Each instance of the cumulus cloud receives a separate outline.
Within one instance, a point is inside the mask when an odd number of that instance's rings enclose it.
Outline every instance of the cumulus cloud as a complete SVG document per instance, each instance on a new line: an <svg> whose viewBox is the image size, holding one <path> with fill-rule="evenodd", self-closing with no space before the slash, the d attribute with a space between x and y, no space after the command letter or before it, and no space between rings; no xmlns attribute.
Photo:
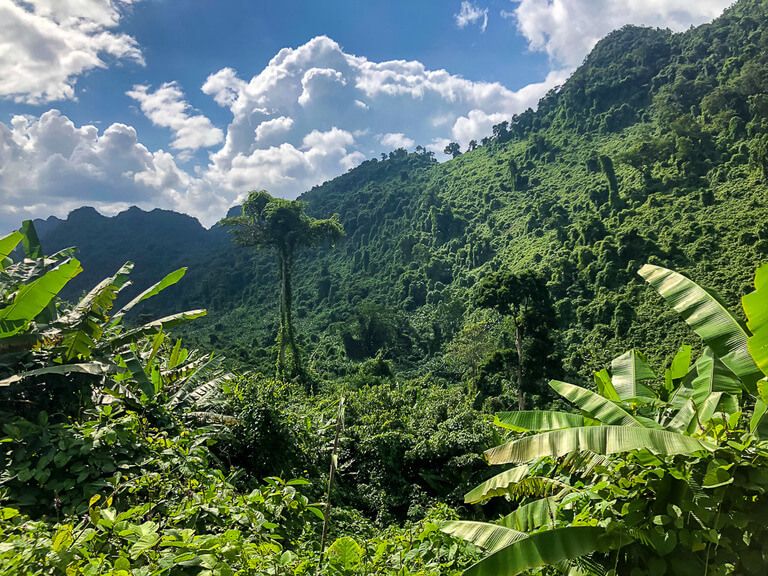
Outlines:
<svg viewBox="0 0 768 576"><path fill-rule="evenodd" d="M544 82L513 91L498 83L473 82L442 70L429 70L421 62L400 60L377 62L344 52L336 42L322 35L299 47L280 50L260 73L245 81L230 67L210 75L201 90L233 115L225 133L214 127L206 117L190 110L181 87L171 81L154 90L141 84L129 92L152 122L173 131L172 146L182 152L176 158L167 151L149 151L139 140L133 127L115 123L102 131L94 126L78 126L54 109L38 117L17 116L7 125L0 123L0 193L5 201L0 223L17 222L26 216L64 215L71 208L88 203L109 212L133 204L144 207L161 206L193 214L209 226L250 190L265 188L277 196L292 198L382 152L420 144L442 156L446 143L454 140L463 144L490 134L491 125L535 104L560 77L551 74ZM184 172L176 161L192 149L214 146L207 162Z"/></svg>
<svg viewBox="0 0 768 576"><path fill-rule="evenodd" d="M290 118L285 116L281 116L270 120L265 120L258 125L255 130L255 137L256 141L262 143L274 137L281 137L292 128L294 121Z"/></svg>
<svg viewBox="0 0 768 576"><path fill-rule="evenodd" d="M578 66L593 47L602 37L626 24L661 27L679 31L711 20L719 15L733 0L647 0L641 2L634 0L517 0L517 6L512 10L503 10L501 16L516 19L518 29L528 41L531 49L546 52L558 66L572 68Z"/></svg>
<svg viewBox="0 0 768 576"><path fill-rule="evenodd" d="M134 128L118 123L112 124L101 132L93 125L77 126L57 110L51 110L38 117L14 116L9 124L0 123L0 194L4 198L0 210L0 225L7 229L17 226L23 218L43 216L53 213L62 217L71 209L85 204L94 205L108 213L131 205L179 207L191 184L190 177L177 167L171 155L163 151L151 152L139 142Z"/></svg>
<svg viewBox="0 0 768 576"><path fill-rule="evenodd" d="M122 59L143 63L142 54L135 40L129 36L113 31L120 21L121 13L133 0L0 0L0 98L10 98L18 102L35 104L74 98L77 78L90 70L107 67L109 59Z"/></svg>
<svg viewBox="0 0 768 576"><path fill-rule="evenodd" d="M199 114L190 114L191 108L184 98L184 94L180 87L174 82L164 84L152 93L146 85L135 85L132 90L127 92L128 96L139 102L142 112L148 117L153 124L171 129L174 135L174 139L171 144L173 148L181 150L193 150L210 147L222 142L224 138L223 131L214 126L208 118Z"/></svg>
<svg viewBox="0 0 768 576"><path fill-rule="evenodd" d="M459 28L464 28L471 24L478 24L483 33L487 29L488 19L488 8L481 8L477 5L469 1L465 0L460 3L461 4L459 13L455 14L454 16L456 24Z"/></svg>
<svg viewBox="0 0 768 576"><path fill-rule="evenodd" d="M211 155L211 162L202 172L201 178L233 201L249 189L265 188L281 196L294 197L310 187L349 169L366 158L400 147L412 148L419 143L442 155L445 141L456 140L463 144L490 134L490 126L532 106L557 82L562 82L562 75L552 74L543 82L512 91L499 83L473 82L442 70L430 70L418 61L399 60L376 62L346 52L330 38L321 35L298 47L281 49L262 71L248 80L240 78L234 70L226 68L209 76L202 89L220 105L230 109L232 116L223 146Z"/></svg>
<svg viewBox="0 0 768 576"><path fill-rule="evenodd" d="M385 147L394 149L401 148L408 149L414 147L416 143L413 139L409 138L402 133L387 133L379 136L379 142Z"/></svg>

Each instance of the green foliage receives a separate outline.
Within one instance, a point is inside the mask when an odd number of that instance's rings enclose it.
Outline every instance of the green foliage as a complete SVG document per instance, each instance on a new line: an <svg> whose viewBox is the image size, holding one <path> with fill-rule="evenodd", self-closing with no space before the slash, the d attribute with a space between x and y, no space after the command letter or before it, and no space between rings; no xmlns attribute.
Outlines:
<svg viewBox="0 0 768 576"><path fill-rule="evenodd" d="M690 349L680 351L662 383L641 357L632 351L613 361L612 392L631 390L612 399L563 382L551 382L552 387L582 410L582 420L566 418L561 412L536 418L533 426L516 426L534 419L501 414L496 420L518 436L485 452L490 464L516 463L514 467L483 483L465 495L468 503L502 495L521 504L498 523L473 525L471 530L453 522L442 529L485 548L487 555L464 574L518 574L541 565L583 571L612 574L757 574L764 553L766 508L762 496L768 485L768 446L762 424L766 400L745 393L754 374L746 370L738 376L712 348L708 346L689 373ZM705 341L733 359L735 349L741 350L749 334L719 345L718 335L734 327L734 316L714 302L710 294L690 280L666 269L661 280L645 268L640 271ZM750 320L765 315L766 302L751 295L744 299ZM501 526L515 534L515 539L496 538ZM608 390L604 372L595 377ZM499 546L488 545L490 537L502 542ZM637 382L643 380L642 394L637 394ZM521 487L537 483L535 492ZM758 292L764 273L758 270ZM658 393L663 390L668 395L665 401ZM746 362L729 363L737 368ZM765 391L764 379L758 389Z"/></svg>
<svg viewBox="0 0 768 576"><path fill-rule="evenodd" d="M51 294L48 312L35 305L24 319L22 340L15 334L13 355L4 349L4 369L14 374L5 379L0 444L0 574L102 574L352 574L361 572L383 574L458 575L475 557L472 547L460 546L438 530L442 520L456 517L444 504L413 515L425 519L377 532L368 520L357 518L352 536L338 533L325 562L320 556L319 533L322 503L311 502L317 492L307 480L285 480L263 472L285 461L285 469L323 457L326 429L314 425L315 416L322 422L324 407L295 389L274 381L233 375L216 359L185 348L162 329L169 322L157 321L135 328L121 325L126 310L180 280L183 271L173 273L132 300L115 315L109 314L131 267L126 265L71 306ZM11 294L23 293L22 287L47 277L46 264L57 270L56 258L7 265L3 273ZM251 467L227 467L221 458L247 460ZM361 393L353 401L359 413L368 397ZM68 352L86 362L62 364ZM68 344L70 335L82 333L77 349ZM339 529L352 529L342 519L348 512L340 507ZM437 421L423 431L431 434ZM289 418L291 401L295 418ZM255 461L249 451L261 454Z"/></svg>
<svg viewBox="0 0 768 576"><path fill-rule="evenodd" d="M302 203L272 197L265 191L253 191L243 205L240 215L226 219L223 224L234 227L236 242L245 246L273 248L277 253L279 264L280 290L280 319L277 340L277 377L282 379L295 377L303 381L314 392L312 383L305 372L294 331L293 314L292 270L297 251L302 247L316 245L328 240L333 241L343 236L344 229L337 216L322 220L312 218L305 213Z"/></svg>

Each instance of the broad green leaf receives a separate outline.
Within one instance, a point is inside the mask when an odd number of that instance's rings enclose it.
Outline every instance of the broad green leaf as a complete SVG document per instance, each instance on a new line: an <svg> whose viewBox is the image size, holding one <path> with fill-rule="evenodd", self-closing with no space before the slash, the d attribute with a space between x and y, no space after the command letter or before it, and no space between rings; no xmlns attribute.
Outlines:
<svg viewBox="0 0 768 576"><path fill-rule="evenodd" d="M574 404L593 418L605 424L622 424L628 426L644 426L641 422L622 408L617 404L592 391L562 381L552 380L549 384L556 392Z"/></svg>
<svg viewBox="0 0 768 576"><path fill-rule="evenodd" d="M483 482L464 495L464 501L467 503L476 503L507 493L508 487L512 484L519 482L529 474L529 468L526 464L505 471Z"/></svg>
<svg viewBox="0 0 768 576"><path fill-rule="evenodd" d="M201 317L206 315L207 311L203 309L199 309L170 315L148 323L142 326L125 332L115 337L111 338L108 342L109 347L114 349L149 334L153 334L162 329L168 329L178 325Z"/></svg>
<svg viewBox="0 0 768 576"><path fill-rule="evenodd" d="M182 267L168 274L161 280L137 296L124 306L112 317L112 322L117 322L126 314L137 305L142 302L151 298L160 293L167 288L175 284L183 278L187 271L187 267Z"/></svg>
<svg viewBox="0 0 768 576"><path fill-rule="evenodd" d="M441 531L468 541L482 548L491 553L503 548L528 537L524 532L496 524L483 522L463 521L449 521L441 526Z"/></svg>
<svg viewBox="0 0 768 576"><path fill-rule="evenodd" d="M611 366L613 387L620 398L626 400L643 397L648 398L656 398L656 393L641 382L657 377L642 354L633 349L612 360Z"/></svg>
<svg viewBox="0 0 768 576"><path fill-rule="evenodd" d="M768 402L768 378L764 378L757 382L757 387L758 397L764 401L764 402Z"/></svg>
<svg viewBox="0 0 768 576"><path fill-rule="evenodd" d="M34 259L38 259L43 257L43 252L36 230L32 221L30 220L24 220L21 229L23 246L27 258Z"/></svg>
<svg viewBox="0 0 768 576"><path fill-rule="evenodd" d="M757 270L755 278L755 290L742 298L742 304L748 321L747 325L752 334L748 339L748 349L752 357L761 370L763 374L768 375L768 262Z"/></svg>
<svg viewBox="0 0 768 576"><path fill-rule="evenodd" d="M101 313L106 313L111 307L118 292L128 284L128 278L133 269L134 264L130 261L123 264L114 275L103 280L87 293L79 302L75 307L72 312L61 320L65 323L74 323L78 321L95 309Z"/></svg>
<svg viewBox="0 0 768 576"><path fill-rule="evenodd" d="M531 532L553 524L558 507L559 497L553 496L539 499L521 506L511 513L502 518L498 523L502 525L523 532Z"/></svg>
<svg viewBox="0 0 768 576"><path fill-rule="evenodd" d="M21 287L17 292L11 304L0 310L0 338L12 336L21 331L42 312L68 282L83 270L79 261L75 259L70 259L44 274L43 276Z"/></svg>
<svg viewBox="0 0 768 576"><path fill-rule="evenodd" d="M758 398L755 404L754 412L750 422L750 431L754 434L763 439L768 438L768 404L760 398Z"/></svg>
<svg viewBox="0 0 768 576"><path fill-rule="evenodd" d="M689 345L683 344L675 355L669 368L671 377L675 380L678 380L683 378L689 373L692 354L692 347Z"/></svg>
<svg viewBox="0 0 768 576"><path fill-rule="evenodd" d="M536 410L526 411L502 412L495 415L494 421L494 425L507 429L519 432L538 431L551 430L585 425L583 416L576 414L564 412Z"/></svg>
<svg viewBox="0 0 768 576"><path fill-rule="evenodd" d="M658 266L647 264L640 269L639 274L660 293L689 326L693 329L731 371L739 377L747 390L754 394L755 384L762 374L750 355L747 346L747 333L735 317L731 314L714 294L706 290L683 275Z"/></svg>
<svg viewBox="0 0 768 576"><path fill-rule="evenodd" d="M693 420L697 413L696 404L689 398L680 408L673 418L665 427L670 430L677 432L682 432L689 429Z"/></svg>
<svg viewBox="0 0 768 576"><path fill-rule="evenodd" d="M717 410L725 412L728 405L728 399L731 397L720 392L713 392L704 398L701 404L697 405L697 424L703 425L710 421Z"/></svg>
<svg viewBox="0 0 768 576"><path fill-rule="evenodd" d="M714 355L711 349L707 348L695 364L697 375L690 384L693 391L692 399L697 406L702 405L707 397L714 392L720 392L739 397L742 391L741 381Z"/></svg>
<svg viewBox="0 0 768 576"><path fill-rule="evenodd" d="M74 541L72 525L66 524L59 527L52 540L51 547L54 552L61 552L69 547L72 543Z"/></svg>
<svg viewBox="0 0 768 576"><path fill-rule="evenodd" d="M15 231L1 238L0 239L0 270L3 270L3 262L13 252L16 247L23 239L23 235L19 231Z"/></svg>
<svg viewBox="0 0 768 576"><path fill-rule="evenodd" d="M86 363L59 365L56 365L38 369L14 375L0 381L0 387L8 386L24 379L36 376L48 374L64 374L77 373L98 376L102 376L115 371L115 367L111 365L100 362L90 362Z"/></svg>
<svg viewBox="0 0 768 576"><path fill-rule="evenodd" d="M131 352L125 356L125 362L126 366L131 373L139 388L150 401L153 397L154 398L156 390L154 385L147 375L143 365L139 358L134 352Z"/></svg>
<svg viewBox="0 0 768 576"><path fill-rule="evenodd" d="M734 479L729 471L733 464L721 459L713 459L708 464L707 469L702 484L702 488L706 488L711 489L732 483Z"/></svg>
<svg viewBox="0 0 768 576"><path fill-rule="evenodd" d="M559 457L572 452L586 450L599 454L613 454L644 449L660 455L690 454L704 450L706 446L697 439L664 429L643 428L638 426L618 426L611 425L584 427L546 432L514 440L488 450L484 453L491 464L526 463L534 459L548 456Z"/></svg>
<svg viewBox="0 0 768 576"><path fill-rule="evenodd" d="M64 356L67 361L75 359L85 360L91 357L96 342L103 336L104 326L118 293L126 286L130 284L128 280L130 274L133 269L133 263L127 261L114 275L103 280L87 293L71 311L60 319L59 323L65 327L62 343L64 350Z"/></svg>
<svg viewBox="0 0 768 576"><path fill-rule="evenodd" d="M664 384L668 394L673 392L677 383L689 374L692 350L692 346L683 344L675 355L669 368L665 369L665 380Z"/></svg>
<svg viewBox="0 0 768 576"><path fill-rule="evenodd" d="M357 568L361 563L364 551L362 547L351 536L344 536L334 541L327 551L328 562L332 565L341 568L346 571L351 571Z"/></svg>
<svg viewBox="0 0 768 576"><path fill-rule="evenodd" d="M495 552L472 566L465 572L465 576L515 576L533 568L554 564L590 553L598 549L600 537L603 533L603 529L589 526L574 526L539 532L531 535Z"/></svg>
<svg viewBox="0 0 768 576"><path fill-rule="evenodd" d="M609 374L606 369L601 369L603 370L594 373L594 379L597 390L600 395L614 402L619 402L621 399L614 388Z"/></svg>
<svg viewBox="0 0 768 576"><path fill-rule="evenodd" d="M157 532L158 528L158 524L152 521L148 521L134 528L134 532L139 536L138 540L132 545L129 552L132 559L136 560L146 552L153 548L159 541L160 537Z"/></svg>

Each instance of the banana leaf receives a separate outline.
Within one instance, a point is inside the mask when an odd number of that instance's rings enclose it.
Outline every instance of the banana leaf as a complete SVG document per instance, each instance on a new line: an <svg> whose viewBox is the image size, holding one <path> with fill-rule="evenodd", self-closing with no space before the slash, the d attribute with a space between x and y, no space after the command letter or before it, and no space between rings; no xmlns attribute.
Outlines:
<svg viewBox="0 0 768 576"><path fill-rule="evenodd" d="M465 572L465 576L514 576L540 566L551 565L591 553L600 547L600 537L604 532L602 528L587 526L574 526L538 532L498 550L472 566Z"/></svg>
<svg viewBox="0 0 768 576"><path fill-rule="evenodd" d="M49 374L56 374L61 375L75 373L97 376L102 376L116 371L116 366L100 362L94 362L71 364L50 366L25 372L0 380L0 387L6 387L31 377Z"/></svg>
<svg viewBox="0 0 768 576"><path fill-rule="evenodd" d="M762 377L762 373L751 357L747 345L748 335L737 319L730 313L715 294L708 291L681 274L658 266L647 264L640 269L639 274L660 293L689 326L701 337L704 342L729 369L740 378L744 387L751 393L755 393L755 383Z"/></svg>
<svg viewBox="0 0 768 576"><path fill-rule="evenodd" d="M526 533L496 524L483 522L463 521L449 521L441 526L441 531L468 541L482 548L491 553L503 548L528 537Z"/></svg>
<svg viewBox="0 0 768 576"><path fill-rule="evenodd" d="M552 379L549 384L556 392L574 404L591 417L605 424L621 424L627 426L645 426L642 422L614 402L594 392L572 384Z"/></svg>
<svg viewBox="0 0 768 576"><path fill-rule="evenodd" d="M634 426L593 426L551 431L516 439L490 449L484 452L490 464L525 463L540 457L559 457L577 451L588 450L597 454L612 454L644 449L659 455L691 454L707 449L708 446L697 439L672 431Z"/></svg>
<svg viewBox="0 0 768 576"><path fill-rule="evenodd" d="M508 487L512 484L519 482L529 474L529 466L524 465L509 469L483 482L464 495L464 499L465 503L476 503L507 493Z"/></svg>
<svg viewBox="0 0 768 576"><path fill-rule="evenodd" d="M23 236L18 230L0 238L0 270L4 269L4 260L8 258L22 240Z"/></svg>
<svg viewBox="0 0 768 576"><path fill-rule="evenodd" d="M742 389L741 382L714 354L708 347L697 361L695 366L697 374L690 384L693 391L692 399L697 406L701 405L711 393L720 392L737 397L741 395Z"/></svg>
<svg viewBox="0 0 768 576"><path fill-rule="evenodd" d="M164 290L180 281L186 273L187 267L182 267L168 274L161 280L137 296L124 306L112 317L112 323L116 323L126 314L138 304L151 298L160 293Z"/></svg>
<svg viewBox="0 0 768 576"><path fill-rule="evenodd" d="M655 378L655 374L642 354L633 349L614 359L611 365L613 387L621 400L628 400L636 398L656 398L656 394L647 386L641 382Z"/></svg>
<svg viewBox="0 0 768 576"><path fill-rule="evenodd" d="M743 307L748 320L747 325L752 334L748 339L748 349L754 360L761 370L763 374L768 375L768 264L764 264L757 270L755 278L755 290L742 298Z"/></svg>
<svg viewBox="0 0 768 576"><path fill-rule="evenodd" d="M539 499L521 506L511 513L502 518L499 522L499 524L509 528L525 532L531 532L553 524L558 507L560 498L557 496L553 496Z"/></svg>
<svg viewBox="0 0 768 576"><path fill-rule="evenodd" d="M0 338L10 337L25 329L49 304L69 281L82 271L79 260L71 259L64 262L35 280L21 287L16 293L12 302L0 311Z"/></svg>
<svg viewBox="0 0 768 576"><path fill-rule="evenodd" d="M585 425L584 417L580 415L571 413L554 411L535 410L527 411L502 412L495 415L494 421L494 425L507 429L519 432L540 431L559 429Z"/></svg>
<svg viewBox="0 0 768 576"><path fill-rule="evenodd" d="M162 329L168 329L178 325L206 315L207 311L203 309L198 309L175 314L158 319L148 323L140 327L129 330L118 335L108 340L107 345L110 349L115 349L121 346L134 341L143 336L155 333Z"/></svg>

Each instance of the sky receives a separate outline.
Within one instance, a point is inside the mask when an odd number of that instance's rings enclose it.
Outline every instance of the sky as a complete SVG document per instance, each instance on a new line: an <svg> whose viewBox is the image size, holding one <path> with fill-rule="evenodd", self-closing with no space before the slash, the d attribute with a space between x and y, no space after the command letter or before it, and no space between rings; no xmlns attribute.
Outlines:
<svg viewBox="0 0 768 576"><path fill-rule="evenodd" d="M289 199L385 151L422 145L444 160L443 149L451 140L466 145L491 133L491 126L531 107L549 90L562 84L600 38L626 24L657 26L680 31L716 18L732 0L419 0L280 0L0 0L0 232L11 230L28 218L62 216L86 204L110 216L131 206L172 209L192 215L210 227L250 190L263 189Z"/></svg>

